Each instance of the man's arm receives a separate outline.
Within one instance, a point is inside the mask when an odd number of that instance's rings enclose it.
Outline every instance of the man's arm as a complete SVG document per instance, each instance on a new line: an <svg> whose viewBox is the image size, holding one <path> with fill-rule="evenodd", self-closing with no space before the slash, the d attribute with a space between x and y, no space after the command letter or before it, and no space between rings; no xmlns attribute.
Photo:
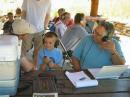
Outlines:
<svg viewBox="0 0 130 97"><path fill-rule="evenodd" d="M22 19L26 19L26 16L27 4L28 3L27 0L23 0L22 6L22 10L21 17Z"/></svg>
<svg viewBox="0 0 130 97"><path fill-rule="evenodd" d="M26 11L24 10L22 10L21 18L24 19L26 19Z"/></svg>
<svg viewBox="0 0 130 97"><path fill-rule="evenodd" d="M45 19L44 23L44 27L47 28L50 20L51 7L51 2L52 1L48 0L48 8Z"/></svg>
<svg viewBox="0 0 130 97"><path fill-rule="evenodd" d="M81 70L81 64L80 64L82 59L86 60L82 57L82 55L84 52L85 47L86 45L86 41L88 38L89 37L84 37L86 38L82 39L76 47L73 53L73 56L71 57L72 61L72 63L74 70L79 71Z"/></svg>
<svg viewBox="0 0 130 97"><path fill-rule="evenodd" d="M73 56L72 59L72 64L75 71L80 71L80 60Z"/></svg>
<svg viewBox="0 0 130 97"><path fill-rule="evenodd" d="M48 14L50 13L46 14L44 25L45 28L47 28L49 23L50 18L50 14Z"/></svg>
<svg viewBox="0 0 130 97"><path fill-rule="evenodd" d="M124 60L123 55L120 48L120 46L115 40L115 43L111 41L108 41L103 43L102 42L101 47L109 51L112 55L112 63L115 65L124 65L125 63L125 58Z"/></svg>
<svg viewBox="0 0 130 97"><path fill-rule="evenodd" d="M115 65L124 65L125 64L125 60L121 57L117 51L115 50L116 51L112 52L112 63Z"/></svg>

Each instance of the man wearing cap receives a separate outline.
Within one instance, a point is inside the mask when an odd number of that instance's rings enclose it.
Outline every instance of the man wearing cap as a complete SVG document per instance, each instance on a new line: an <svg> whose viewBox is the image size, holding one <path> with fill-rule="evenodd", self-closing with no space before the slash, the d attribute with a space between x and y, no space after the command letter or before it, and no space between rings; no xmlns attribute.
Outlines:
<svg viewBox="0 0 130 97"><path fill-rule="evenodd" d="M13 23L12 22L13 34L18 36L19 40L26 40L27 39L29 34L31 34L36 33L36 29L33 25L22 19L15 19ZM22 44L22 49L20 61L21 61L21 65L25 72L26 71L27 72L35 68L34 67L34 66L32 61L34 60L30 60L32 59L26 54L28 53L25 53L25 49L23 43Z"/></svg>
<svg viewBox="0 0 130 97"><path fill-rule="evenodd" d="M42 45L42 36L45 29L43 28L46 28L48 26L50 14L51 5L51 1L49 0L23 0L22 9L22 18L24 19L35 26L37 31L37 33L33 34L28 36L28 39L24 40L23 41L23 45L25 46L26 52L31 46L32 48L32 42L33 40L34 50L34 60L37 58L35 58L37 54L36 53L41 45Z"/></svg>

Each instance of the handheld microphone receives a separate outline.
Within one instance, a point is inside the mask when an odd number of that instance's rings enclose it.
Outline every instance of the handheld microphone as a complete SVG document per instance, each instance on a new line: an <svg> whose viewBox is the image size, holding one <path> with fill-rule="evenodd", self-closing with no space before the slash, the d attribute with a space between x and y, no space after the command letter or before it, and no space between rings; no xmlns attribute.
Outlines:
<svg viewBox="0 0 130 97"><path fill-rule="evenodd" d="M108 34L106 37L105 35L102 39L103 42L105 42L109 40Z"/></svg>
<svg viewBox="0 0 130 97"><path fill-rule="evenodd" d="M106 35L102 38L102 41L105 42L112 39L113 35L115 30L113 24L109 22L100 22L100 25L104 27L106 31Z"/></svg>

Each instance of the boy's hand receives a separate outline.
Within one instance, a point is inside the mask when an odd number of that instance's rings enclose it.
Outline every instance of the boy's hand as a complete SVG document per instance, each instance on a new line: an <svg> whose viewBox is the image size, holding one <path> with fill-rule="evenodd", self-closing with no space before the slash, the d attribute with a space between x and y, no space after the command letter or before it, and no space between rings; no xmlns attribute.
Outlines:
<svg viewBox="0 0 130 97"><path fill-rule="evenodd" d="M45 56L44 56L43 60L44 64L48 64L51 60L49 57Z"/></svg>
<svg viewBox="0 0 130 97"><path fill-rule="evenodd" d="M51 68L55 67L54 66L54 64L52 60L53 59L48 58L50 57L45 56L43 59L44 63L45 64L49 66Z"/></svg>
<svg viewBox="0 0 130 97"><path fill-rule="evenodd" d="M52 68L54 67L54 64L51 60L48 65L51 69Z"/></svg>

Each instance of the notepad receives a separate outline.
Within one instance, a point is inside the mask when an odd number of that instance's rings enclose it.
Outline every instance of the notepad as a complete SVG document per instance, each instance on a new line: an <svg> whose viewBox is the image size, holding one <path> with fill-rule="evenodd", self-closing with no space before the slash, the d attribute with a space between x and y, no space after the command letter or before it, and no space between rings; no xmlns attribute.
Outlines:
<svg viewBox="0 0 130 97"><path fill-rule="evenodd" d="M101 79L114 78L118 79L122 73L126 71L128 68L128 66L126 65L114 65L112 66L103 66L103 68L101 68L101 70L97 73L95 75L96 80L97 79Z"/></svg>
<svg viewBox="0 0 130 97"><path fill-rule="evenodd" d="M72 72L66 71L65 74L75 87L78 88L84 87L97 86L98 85L98 81L97 80L93 80L88 77L83 71L77 72Z"/></svg>

